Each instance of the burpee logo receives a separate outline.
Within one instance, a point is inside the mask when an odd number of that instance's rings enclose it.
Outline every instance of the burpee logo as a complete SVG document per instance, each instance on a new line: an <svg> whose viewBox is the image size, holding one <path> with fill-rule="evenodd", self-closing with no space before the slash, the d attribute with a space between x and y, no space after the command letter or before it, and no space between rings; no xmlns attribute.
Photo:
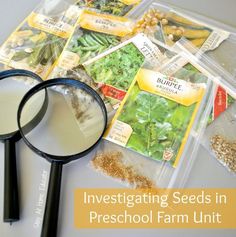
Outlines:
<svg viewBox="0 0 236 237"><path fill-rule="evenodd" d="M158 76L156 81L157 83L156 87L159 87L160 89L167 90L174 94L179 94L177 93L183 91L182 86L182 85L178 83L178 82L175 78L171 77L166 77L164 76L160 77Z"/></svg>
<svg viewBox="0 0 236 237"><path fill-rule="evenodd" d="M195 84L187 81L172 77L168 77L156 71L151 70L147 69L140 69L137 75L137 81L140 89L147 92L161 96L174 101L185 106L189 106L197 102L201 101L205 91L205 85L200 83Z"/></svg>

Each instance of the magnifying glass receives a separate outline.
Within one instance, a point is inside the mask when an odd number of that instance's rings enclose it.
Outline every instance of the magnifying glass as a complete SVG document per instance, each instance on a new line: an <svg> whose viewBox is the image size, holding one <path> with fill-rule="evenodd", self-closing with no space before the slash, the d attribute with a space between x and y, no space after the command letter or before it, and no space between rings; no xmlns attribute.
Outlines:
<svg viewBox="0 0 236 237"><path fill-rule="evenodd" d="M83 157L91 151L96 146L103 136L107 125L107 113L105 105L100 96L89 86L77 80L65 78L57 78L40 83L30 90L29 90L20 103L17 118L19 129L22 137L26 144L38 155L48 160L51 164L50 176L43 222L41 237L56 237L60 196L62 169L64 164ZM25 117L29 113L34 110L34 106L35 97L43 96L42 91L47 89L48 97L48 107L46 112L40 123L32 129L28 130L24 128Z"/></svg>
<svg viewBox="0 0 236 237"><path fill-rule="evenodd" d="M0 117L0 139L4 144L5 149L4 172L4 209L3 218L4 222L13 222L19 220L19 209L18 192L17 177L16 160L15 143L20 140L21 136L17 124L17 111L21 100L26 93L30 89L36 84L40 83L42 80L39 76L29 71L23 70L8 70L0 72L0 110L1 108ZM27 121L24 121L24 126L28 123L31 127L43 114L44 109L42 105L46 102L45 100L45 91L43 101L37 104L38 111L35 107L35 113L28 115Z"/></svg>

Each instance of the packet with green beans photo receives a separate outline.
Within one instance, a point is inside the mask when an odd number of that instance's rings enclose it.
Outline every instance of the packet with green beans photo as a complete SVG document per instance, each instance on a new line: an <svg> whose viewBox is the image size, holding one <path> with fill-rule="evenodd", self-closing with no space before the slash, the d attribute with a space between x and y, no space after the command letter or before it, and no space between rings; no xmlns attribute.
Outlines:
<svg viewBox="0 0 236 237"><path fill-rule="evenodd" d="M123 37L132 32L133 22L131 19L123 17L112 16L112 15L98 13L94 11L88 10L83 10L76 24L76 27L73 33L63 51L60 57L57 61L55 66L50 76L53 77L72 77L79 80L83 77L85 81L84 82L90 85L93 84L90 79L86 76L81 67L81 64L91 59L107 50L112 48L120 43Z"/></svg>

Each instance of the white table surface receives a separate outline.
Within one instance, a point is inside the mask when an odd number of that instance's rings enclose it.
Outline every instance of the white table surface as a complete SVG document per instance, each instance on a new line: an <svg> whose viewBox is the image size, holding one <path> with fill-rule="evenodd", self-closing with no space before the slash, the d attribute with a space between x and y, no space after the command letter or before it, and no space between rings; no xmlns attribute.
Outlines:
<svg viewBox="0 0 236 237"><path fill-rule="evenodd" d="M77 187L121 187L121 185L92 171L86 166L90 157L86 158L67 165L63 168L63 174L58 233L58 237L74 237L78 236L82 237L93 236L109 237L110 236L120 236L139 237L143 236L152 237L168 237L172 236L191 237L196 236L219 237L232 237L236 236L236 230L180 230L164 229L124 230L120 229L106 230L76 230L73 226L73 190ZM17 144L19 179L20 186L21 214L21 221L15 223L11 226L2 222L3 192L3 169L4 165L3 152L3 144L0 144L0 237L17 237L40 236L40 227L34 226L37 215L34 212L39 194L38 189L42 173L45 172L49 174L49 163L48 163L34 154L21 142ZM187 187L195 187L236 188L236 177L230 174L201 148L199 151L198 157L187 183ZM197 12L230 25L236 28L236 19L235 14L236 4L236 0L226 0L222 1L214 0L166 0L166 2ZM31 11L40 0L0 0L0 42L1 44L15 28Z"/></svg>

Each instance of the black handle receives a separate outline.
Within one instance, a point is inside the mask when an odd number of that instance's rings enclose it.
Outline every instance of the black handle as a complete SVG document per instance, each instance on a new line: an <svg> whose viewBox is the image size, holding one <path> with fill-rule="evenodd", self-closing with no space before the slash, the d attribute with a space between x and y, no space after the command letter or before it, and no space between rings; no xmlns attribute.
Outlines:
<svg viewBox="0 0 236 237"><path fill-rule="evenodd" d="M9 140L5 140L5 166L4 189L4 217L3 215L4 222L10 222L18 221L19 219L19 207L18 192L17 175L16 160L15 141L12 139L7 139Z"/></svg>
<svg viewBox="0 0 236 237"><path fill-rule="evenodd" d="M58 214L59 209L60 195L61 184L62 170L62 166L63 164L59 162L52 162L51 167L49 183L47 195L47 197L45 209L43 222L41 234L41 237L56 237L57 235Z"/></svg>

